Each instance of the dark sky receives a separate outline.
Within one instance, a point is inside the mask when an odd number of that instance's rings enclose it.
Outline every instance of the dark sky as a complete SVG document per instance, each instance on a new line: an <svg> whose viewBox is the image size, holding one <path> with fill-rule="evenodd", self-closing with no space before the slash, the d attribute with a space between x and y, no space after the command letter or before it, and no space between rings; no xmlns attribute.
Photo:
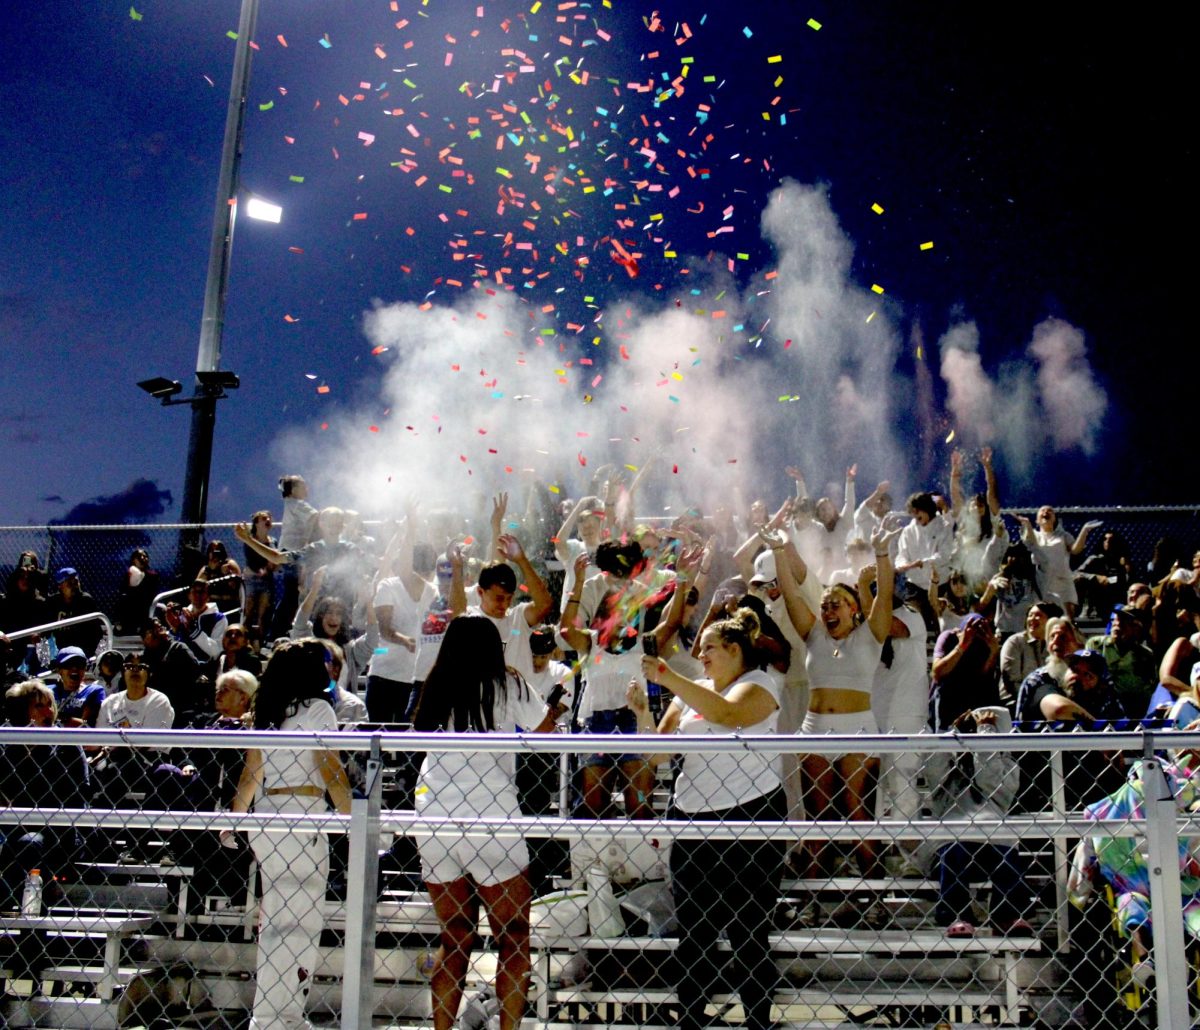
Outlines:
<svg viewBox="0 0 1200 1030"><path fill-rule="evenodd" d="M827 185L830 205L856 250L851 275L862 286L886 283L888 312L905 341L918 327L930 348L956 319L976 320L984 367L1021 359L1035 323L1056 316L1079 328L1108 404L1092 455L1073 447L1042 455L1011 501L1147 503L1195 500L1185 465L1195 371L1188 240L1195 237L1192 86L1183 73L1195 16L1136 10L1102 16L1084 4L844 3L520 3L465 0L262 0L240 182L286 208L282 225L238 221L222 363L242 376L242 388L219 408L210 518L238 518L273 501L281 432L312 434L349 407L370 420L392 417L375 388L391 356L373 355L361 321L374 300L448 303L470 286L473 268L511 267L521 301L571 354L570 324L587 320L615 289L641 291L647 305L671 303L689 283L651 238L666 236L679 254L721 264L734 255L743 290L773 262L756 226L768 194L785 178ZM238 3L143 0L133 5L94 1L16 2L0 45L0 175L7 214L0 226L0 440L5 458L4 523L44 522L97 495L119 495L137 479L172 492L177 515L187 437L187 409L161 409L133 385L151 374L189 381L195 354ZM495 209L503 187L543 202L531 229ZM634 284L609 254L612 232L645 253ZM510 128L522 139L496 151L499 130L486 109L514 99ZM691 57L683 96L652 104ZM491 102L482 92L508 63L515 76ZM651 141L659 167L645 170L633 138ZM537 252L505 250L502 235L513 229ZM916 432L900 405L891 414L898 437ZM730 203L733 234L708 237ZM505 47L525 52L537 71L524 73ZM615 202L627 202L631 226L615 227ZM549 196L542 175L556 166L562 180ZM670 201L637 182L680 188ZM665 234L645 219L666 210ZM1178 428L1159 413L1179 409Z"/></svg>

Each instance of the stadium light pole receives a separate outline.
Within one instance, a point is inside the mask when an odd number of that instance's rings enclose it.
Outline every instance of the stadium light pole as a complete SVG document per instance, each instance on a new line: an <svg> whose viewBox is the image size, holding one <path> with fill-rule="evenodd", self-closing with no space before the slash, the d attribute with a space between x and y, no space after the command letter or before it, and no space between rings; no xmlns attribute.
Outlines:
<svg viewBox="0 0 1200 1030"><path fill-rule="evenodd" d="M181 522L195 527L206 520L216 416L216 403L224 394L220 384L213 381L212 375L219 372L229 272L237 210L237 175L240 159L251 62L251 42L257 19L259 0L242 0L226 119L221 162L215 204L196 370L182 504ZM198 545L199 529L184 530L183 546Z"/></svg>

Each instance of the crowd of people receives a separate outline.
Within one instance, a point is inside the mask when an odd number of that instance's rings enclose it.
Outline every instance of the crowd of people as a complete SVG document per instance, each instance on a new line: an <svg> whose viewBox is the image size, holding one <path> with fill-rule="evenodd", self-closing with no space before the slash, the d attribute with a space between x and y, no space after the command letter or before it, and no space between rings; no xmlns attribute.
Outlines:
<svg viewBox="0 0 1200 1030"><path fill-rule="evenodd" d="M162 582L143 549L132 554L116 617L141 645L124 653L103 650L98 622L56 629L50 655L33 640L1 641L10 724L153 728L325 729L366 720L436 732L658 733L663 755L605 751L582 755L573 774L572 815L651 818L657 770L676 734L772 733L838 736L840 751L776 756L689 753L675 769L669 814L686 820L919 818L917 755L874 753L865 738L883 732L989 732L1141 719L1195 694L1200 658L1200 558L1138 577L1119 534L1093 521L1071 534L1048 505L1034 519L1005 517L989 449L977 455L985 491L969 495L967 455L954 453L948 491L917 491L898 507L884 481L858 504L855 466L846 471L842 503L810 496L803 474L789 468L796 492L775 507L761 498L641 524L632 517L647 464L631 482L612 468L600 470L583 496L566 502L533 485L519 513L502 492L477 516L413 506L369 535L357 513L312 504L302 476L281 479L282 521L262 510L234 530L235 543L212 539L181 593L149 610ZM764 949L784 864L807 877L833 876L846 864L864 878L922 862L914 842L860 842L846 856L827 844L679 841L671 853L672 888L682 930L678 981L684 1026L700 1026L716 935L726 931L739 959L737 982L752 1027L767 1026L773 969ZM146 806L312 811L349 805L348 775L336 752L249 751L237 757L52 747L42 766L72 780L71 805L143 795ZM421 867L444 932L432 969L435 1028L449 1030L458 1007L480 903L488 910L500 951L500 1030L517 1026L528 975L529 854L502 841L446 843L421 844ZM260 974L290 948L299 982L275 969L256 1020L295 1003L315 935L311 912L329 865L323 837L253 838L266 879ZM450 815L517 815L558 765L536 766L520 791L515 756L481 752L428 754L407 785L418 810ZM931 860L944 885L938 915L953 937L975 934L964 900L967 870L985 864L1000 895L991 915L999 933L1028 934L1030 895L1014 848L946 844ZM0 629L10 633L96 610L76 568L43 569L36 553L21 554L0 605ZM957 761L932 781L938 814L1036 807L1037 773L1001 762ZM48 776L21 778L29 756L10 747L2 755L0 801L61 806L69 802ZM1069 773L1073 803L1089 804L1119 788L1125 776L1120 757L1095 752ZM17 891L33 842L12 833L3 847L4 888ZM40 861L65 866L79 841L44 840ZM1080 616L1101 631L1084 635Z"/></svg>

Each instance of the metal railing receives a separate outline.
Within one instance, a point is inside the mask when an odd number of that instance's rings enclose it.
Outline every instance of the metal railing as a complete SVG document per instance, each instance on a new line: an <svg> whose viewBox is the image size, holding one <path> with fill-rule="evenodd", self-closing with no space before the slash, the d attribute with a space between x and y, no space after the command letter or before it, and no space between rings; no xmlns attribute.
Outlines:
<svg viewBox="0 0 1200 1030"><path fill-rule="evenodd" d="M1036 735L882 735L870 737L731 736L673 737L669 749L680 754L780 755L800 752L830 756L866 750L876 754L965 755L1044 754L1061 763L1063 756L1102 748L1141 757L1145 818L1097 820L1067 808L1057 789L1047 810L998 818L845 821L727 822L657 817L645 820L571 818L569 814L503 817L472 812L437 817L383 807L383 774L386 754L398 752L632 753L662 751L664 738L615 735L475 735L347 732L329 733L39 729L0 728L0 747L27 745L73 745L154 749L247 749L297 753L315 748L365 756L366 779L347 816L323 812L234 815L230 813L124 809L0 808L0 824L166 831L260 830L270 834L301 831L348 835L349 846L340 1026L347 1028L369 1027L376 1008L375 954L377 930L376 901L381 835L399 834L418 840L518 840L534 836L568 843L771 840L789 842L886 840L1046 842L1080 837L1133 838L1145 842L1154 933L1151 948L1156 979L1157 1025L1163 1029L1189 1026L1189 980L1178 853L1180 841L1200 836L1200 819L1178 810L1162 765L1163 752L1200 748L1200 732L1158 731L1131 733ZM1054 850L1056 909L1048 931L1061 953L1067 952L1064 848ZM855 997L841 996L831 987L831 1004L852 1005Z"/></svg>

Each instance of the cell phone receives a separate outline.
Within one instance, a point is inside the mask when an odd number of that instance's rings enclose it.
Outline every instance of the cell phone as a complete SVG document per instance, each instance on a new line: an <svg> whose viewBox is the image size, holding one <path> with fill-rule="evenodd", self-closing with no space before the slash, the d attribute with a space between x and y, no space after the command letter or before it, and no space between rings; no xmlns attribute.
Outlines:
<svg viewBox="0 0 1200 1030"><path fill-rule="evenodd" d="M547 704L552 708L558 706L561 702L566 693L566 688L564 684L558 683L552 689L547 698Z"/></svg>
<svg viewBox="0 0 1200 1030"><path fill-rule="evenodd" d="M658 658L658 644L657 637L652 633L646 633L641 637L643 652L646 656Z"/></svg>

